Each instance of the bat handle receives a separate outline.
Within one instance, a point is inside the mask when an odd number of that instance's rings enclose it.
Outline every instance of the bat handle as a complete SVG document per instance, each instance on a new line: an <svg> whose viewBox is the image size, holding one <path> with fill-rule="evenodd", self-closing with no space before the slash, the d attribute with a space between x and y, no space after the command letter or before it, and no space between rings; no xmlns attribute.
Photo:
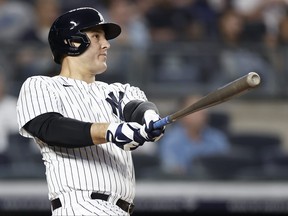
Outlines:
<svg viewBox="0 0 288 216"><path fill-rule="evenodd" d="M154 121L153 128L156 129L160 128L162 127L173 122L171 121L170 116L167 116L163 118L155 122Z"/></svg>

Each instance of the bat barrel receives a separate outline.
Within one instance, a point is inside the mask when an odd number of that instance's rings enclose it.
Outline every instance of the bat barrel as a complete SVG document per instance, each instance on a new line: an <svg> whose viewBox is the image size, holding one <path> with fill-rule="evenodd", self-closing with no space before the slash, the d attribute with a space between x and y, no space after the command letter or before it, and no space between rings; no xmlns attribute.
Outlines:
<svg viewBox="0 0 288 216"><path fill-rule="evenodd" d="M193 104L174 113L154 123L153 126L155 129L160 128L177 120L185 116L198 111L224 102L242 94L256 87L260 84L261 80L259 75L255 72L249 72L248 74L233 81L201 98L201 99Z"/></svg>

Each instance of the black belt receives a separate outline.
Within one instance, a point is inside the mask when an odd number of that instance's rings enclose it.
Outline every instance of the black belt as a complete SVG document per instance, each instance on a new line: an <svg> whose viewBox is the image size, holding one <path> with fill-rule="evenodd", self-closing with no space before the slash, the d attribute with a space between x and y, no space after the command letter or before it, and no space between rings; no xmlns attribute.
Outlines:
<svg viewBox="0 0 288 216"><path fill-rule="evenodd" d="M128 214L132 214L132 213L134 209L134 204L121 199L118 199L117 203L116 201L116 205L122 209L124 211L130 213ZM93 192L91 194L91 199L100 199L106 201L108 201L109 195ZM59 198L55 198L57 199L52 200L51 203L53 211L56 209L61 207L62 206L61 202Z"/></svg>

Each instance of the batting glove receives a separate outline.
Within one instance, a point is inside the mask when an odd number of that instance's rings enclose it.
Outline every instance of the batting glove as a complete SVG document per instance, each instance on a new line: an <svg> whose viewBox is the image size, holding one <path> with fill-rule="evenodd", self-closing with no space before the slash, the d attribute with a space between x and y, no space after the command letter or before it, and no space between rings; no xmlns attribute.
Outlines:
<svg viewBox="0 0 288 216"><path fill-rule="evenodd" d="M111 123L108 127L106 134L106 140L115 144L120 148L126 151L129 151L134 150L138 147L144 144L144 142L148 141L145 137L141 135L140 131L141 125L135 122L129 122L127 123Z"/></svg>
<svg viewBox="0 0 288 216"><path fill-rule="evenodd" d="M161 128L155 129L153 127L154 122L155 122L161 119L161 117L153 110L146 110L144 114L144 125L140 130L141 135L147 140L154 142L154 141L158 141L163 135L165 131L165 126Z"/></svg>

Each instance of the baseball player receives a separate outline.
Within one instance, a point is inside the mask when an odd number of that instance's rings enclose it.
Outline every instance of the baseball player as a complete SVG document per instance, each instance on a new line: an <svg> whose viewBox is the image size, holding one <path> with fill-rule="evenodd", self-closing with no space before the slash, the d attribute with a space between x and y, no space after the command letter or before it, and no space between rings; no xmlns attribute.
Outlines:
<svg viewBox="0 0 288 216"><path fill-rule="evenodd" d="M61 65L61 70L59 75L53 77L35 76L28 78L21 87L17 105L17 114L20 134L26 137L33 138L40 148L46 168L46 176L51 203L52 215L128 215L132 213L134 206L133 201L135 193L135 178L131 155L131 151L147 142L156 141L163 135L165 128L153 129L152 123L160 119L156 106L148 101L143 91L128 84L115 83L111 84L96 81L95 76L106 70L107 51L110 47L108 40L115 38L120 34L121 28L117 24L105 22L101 14L95 9L88 7L82 7L67 12L57 18L51 26L48 38L55 62Z"/></svg>

